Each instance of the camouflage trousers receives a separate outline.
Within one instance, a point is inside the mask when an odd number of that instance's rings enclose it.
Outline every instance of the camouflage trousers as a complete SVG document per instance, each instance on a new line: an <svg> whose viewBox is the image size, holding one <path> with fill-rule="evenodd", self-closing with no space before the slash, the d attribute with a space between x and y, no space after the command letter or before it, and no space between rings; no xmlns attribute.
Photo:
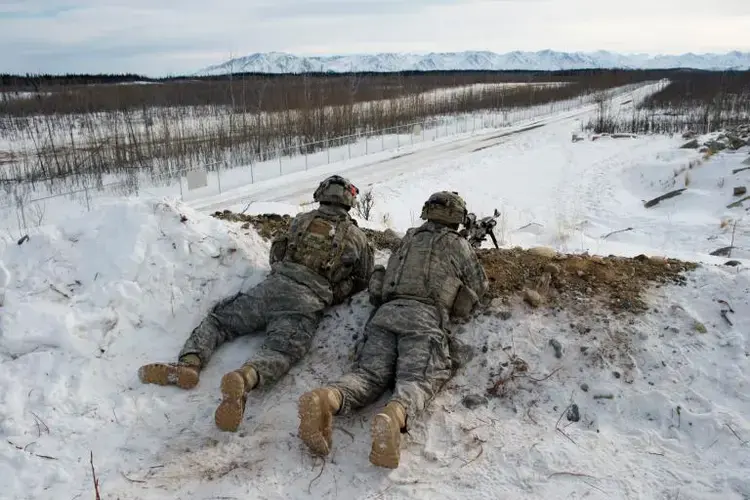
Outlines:
<svg viewBox="0 0 750 500"><path fill-rule="evenodd" d="M387 389L395 384L392 400L401 403L406 410L407 418L413 418L422 412L453 374L448 335L441 327L440 314L435 307L413 300L396 300L382 305L365 327L364 337L357 349L353 370L329 386L339 389L343 396L341 414L346 414L370 404L379 398Z"/></svg>
<svg viewBox="0 0 750 500"><path fill-rule="evenodd" d="M259 386L267 385L278 380L306 355L309 350L326 304L308 288L284 276L273 273L262 282L246 293L239 293L218 303L191 334L179 354L180 358L189 354L196 354L204 367L219 346L238 337L265 330L266 337L258 353L246 362L253 366L259 375Z"/></svg>

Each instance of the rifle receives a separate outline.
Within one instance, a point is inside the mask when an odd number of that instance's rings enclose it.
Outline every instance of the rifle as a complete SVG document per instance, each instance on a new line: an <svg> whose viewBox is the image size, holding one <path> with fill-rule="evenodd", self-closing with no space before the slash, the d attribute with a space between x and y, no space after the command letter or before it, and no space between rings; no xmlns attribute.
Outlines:
<svg viewBox="0 0 750 500"><path fill-rule="evenodd" d="M479 248L488 235L489 235L496 249L500 249L494 233L494 228L497 223L497 219L501 213L495 208L493 216L487 216L477 220L476 214L472 213L467 214L466 222L464 223L464 227L460 232L461 235L467 238L473 248Z"/></svg>

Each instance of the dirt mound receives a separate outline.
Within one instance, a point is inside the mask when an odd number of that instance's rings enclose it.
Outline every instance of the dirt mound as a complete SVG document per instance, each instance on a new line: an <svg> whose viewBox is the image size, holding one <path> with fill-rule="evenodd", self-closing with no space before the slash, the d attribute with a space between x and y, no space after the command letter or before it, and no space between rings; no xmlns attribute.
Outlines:
<svg viewBox="0 0 750 500"><path fill-rule="evenodd" d="M601 300L613 312L642 312L648 309L640 294L649 286L669 283L684 284L686 280L682 273L696 268L697 264L670 259L642 255L632 258L612 256L605 257L586 255L557 254L546 249L480 249L478 254L490 281L490 295L494 298L508 298L522 293L527 302L537 305L540 298L549 305L563 307L585 307L585 299Z"/></svg>
<svg viewBox="0 0 750 500"><path fill-rule="evenodd" d="M213 217L223 220L243 223L241 228L248 229L252 225L262 238L269 239L273 239L277 234L282 233L287 230L291 222L292 217L288 215L268 214L252 215L248 215L240 213L234 213L228 210L214 212Z"/></svg>
<svg viewBox="0 0 750 500"><path fill-rule="evenodd" d="M684 284L686 280L682 273L697 268L696 264L670 259L642 255L632 258L612 256L605 257L573 254L558 254L549 249L479 249L478 254L490 281L489 297L506 300L519 295L536 308L541 305L579 309L586 309L586 303L592 300L603 302L611 311L636 313L645 311L648 307L641 297L642 293L648 286L669 283ZM252 215L238 214L226 210L212 215L223 220L243 223L242 228L249 229L251 224L263 238L271 239L288 228L292 219L289 215L268 214ZM394 250L400 242L399 235L390 230L382 231L363 229L376 248L383 250Z"/></svg>

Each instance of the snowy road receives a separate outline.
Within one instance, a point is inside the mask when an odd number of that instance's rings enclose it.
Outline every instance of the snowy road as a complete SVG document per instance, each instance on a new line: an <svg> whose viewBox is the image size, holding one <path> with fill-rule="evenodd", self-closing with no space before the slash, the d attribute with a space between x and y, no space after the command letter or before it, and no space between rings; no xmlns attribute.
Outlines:
<svg viewBox="0 0 750 500"><path fill-rule="evenodd" d="M373 161L362 159L323 166L310 171L289 175L231 190L218 196L190 201L190 205L199 210L209 212L222 209L249 200L256 202L287 202L293 205L312 202L312 193L322 177L335 173L347 176L360 187L387 181L406 174L417 173L424 178L443 174L441 166L449 162L459 160L463 163L471 163L473 153L487 152L491 149L514 143L517 138L545 127L555 126L555 140L570 140L572 133L581 132L581 124L593 116L597 105L586 105L571 111L561 112L545 118L523 123L502 131L492 130L466 138L444 140L433 146L426 147L422 144L415 148L406 146L394 152L392 157ZM629 107L622 104L640 100L660 87L659 83L643 85L638 88L619 91L613 96L611 108L626 111Z"/></svg>

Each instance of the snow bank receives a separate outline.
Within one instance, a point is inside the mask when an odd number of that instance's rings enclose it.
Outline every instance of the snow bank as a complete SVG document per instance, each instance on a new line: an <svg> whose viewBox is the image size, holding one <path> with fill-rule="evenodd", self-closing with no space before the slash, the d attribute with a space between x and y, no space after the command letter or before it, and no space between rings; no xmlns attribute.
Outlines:
<svg viewBox="0 0 750 500"><path fill-rule="evenodd" d="M457 498L557 498L587 494L591 498L746 498L750 491L746 470L750 463L750 409L747 274L730 267L704 267L692 274L687 287L670 286L652 291L653 310L641 317L615 317L592 310L590 317L569 317L565 311L533 311L518 303L496 309L457 330L458 337L473 348L475 356L414 425L404 447L401 469L390 471L372 468L368 461L369 420L379 404L350 417L338 419L333 456L324 464L310 456L296 436L296 401L299 394L345 371L351 347L371 310L363 295L326 315L310 356L275 387L251 396L241 433L223 434L212 423L220 377L246 359L262 337L242 339L216 354L197 388L189 392L138 383L136 368L147 361L173 359L188 333L216 300L257 282L267 270L267 245L253 231L197 213L175 202L123 202L35 235L22 245L7 245L1 256L11 275L1 324L0 405L0 470L9 498L87 497L94 493L89 461L92 452L103 498ZM731 326L720 316L719 298L732 305ZM479 405L470 410L461 401L474 395ZM503 379L496 397L484 392ZM549 341L558 342L559 359Z"/></svg>
<svg viewBox="0 0 750 500"><path fill-rule="evenodd" d="M190 406L189 396L142 387L136 376L137 367L148 360L173 359L185 337L214 301L258 281L267 268L266 244L253 234L241 235L218 220L199 215L187 207L171 202L118 202L58 227L43 229L21 245L8 244L0 256L12 277L7 287L0 326L0 404L0 472L8 498L41 498L58 496L60 491L87 496L92 492L87 465L90 449L105 484L126 464L136 463L147 457L172 434L182 412L173 409ZM193 412L181 416L192 421Z"/></svg>

